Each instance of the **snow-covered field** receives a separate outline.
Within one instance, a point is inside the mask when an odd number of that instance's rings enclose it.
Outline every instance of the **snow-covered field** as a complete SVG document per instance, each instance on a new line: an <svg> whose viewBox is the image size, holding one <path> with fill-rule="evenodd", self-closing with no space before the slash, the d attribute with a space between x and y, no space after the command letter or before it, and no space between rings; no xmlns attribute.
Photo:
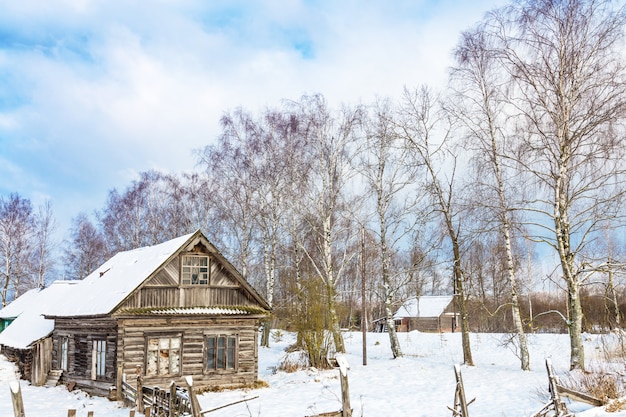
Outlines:
<svg viewBox="0 0 626 417"><path fill-rule="evenodd" d="M453 407L455 388L454 365L462 361L461 334L432 334L412 332L398 334L405 357L391 360L387 334L368 333L368 366L362 366L362 337L360 333L345 333L347 357L350 364L349 381L351 402L354 417L452 416L447 407ZM519 371L519 361L512 350L503 344L508 335L490 334L473 334L471 344L475 367L461 367L467 399L476 399L468 408L471 417L491 417L498 416L515 417L530 416L541 409L546 402L547 375L545 368L545 359L550 358L557 373L562 374L568 369L569 349L568 335L531 334L529 338L532 370L528 372ZM280 360L285 355L284 348L293 341L291 334L284 334L280 341L273 340L271 349L260 348L260 377L271 387L255 390L237 390L205 394L199 397L202 409L210 409L245 398L260 397L250 401L218 410L206 415L212 417L302 417L341 409L338 370L318 371L313 369L292 373L274 372ZM26 417L65 417L69 408L77 409L79 417L86 416L88 411L94 411L94 417L128 417L129 409L103 398L91 397L79 391L69 392L63 387L50 388L34 387L21 380ZM0 355L0 417L13 416L9 385L10 381L15 380L15 368ZM607 336L585 335L586 361L591 367L600 361ZM612 413L580 403L567 402L568 408L581 417L611 416L626 417L626 411Z"/></svg>

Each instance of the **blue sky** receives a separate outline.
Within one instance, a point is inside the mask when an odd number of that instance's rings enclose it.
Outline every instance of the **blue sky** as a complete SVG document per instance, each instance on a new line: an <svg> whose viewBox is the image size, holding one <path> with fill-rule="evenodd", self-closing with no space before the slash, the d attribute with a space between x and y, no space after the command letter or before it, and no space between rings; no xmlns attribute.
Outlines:
<svg viewBox="0 0 626 417"><path fill-rule="evenodd" d="M193 151L215 141L220 115L240 105L254 112L279 103L281 99L296 99L306 93L323 93L331 104L369 102L377 96L399 97L404 86L441 85L445 80L453 48L461 31L476 23L486 11L506 3L502 0L386 1L316 0L203 1L187 0L0 0L0 196L15 192L37 204L51 200L62 237L74 216L103 208L108 190L125 188L139 172L154 169L175 173L196 168Z"/></svg>

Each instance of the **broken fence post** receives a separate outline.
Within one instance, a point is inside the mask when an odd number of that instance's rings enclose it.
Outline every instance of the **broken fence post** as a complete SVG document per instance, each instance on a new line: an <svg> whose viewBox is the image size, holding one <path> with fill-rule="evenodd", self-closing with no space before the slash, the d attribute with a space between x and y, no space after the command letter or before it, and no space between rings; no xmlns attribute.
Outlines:
<svg viewBox="0 0 626 417"><path fill-rule="evenodd" d="M468 402L466 400L464 386L461 373L460 367L457 363L454 367L456 382L455 394L454 403L454 408L446 407L453 412L453 417L469 417L468 409L468 405L475 401L475 398Z"/></svg>
<svg viewBox="0 0 626 417"><path fill-rule="evenodd" d="M11 393L12 400L14 412L14 417L25 417L24 407L23 402L20 385L19 381L12 381L9 385Z"/></svg>
<svg viewBox="0 0 626 417"><path fill-rule="evenodd" d="M339 366L341 387L342 393L342 417L352 417L352 411L350 403L349 387L348 382L348 374L349 365L345 356L341 355L336 355L335 358Z"/></svg>
<svg viewBox="0 0 626 417"><path fill-rule="evenodd" d="M190 401L192 414L193 417L201 417L201 409L197 398L193 389L193 376L186 376L185 379L189 389L188 393Z"/></svg>

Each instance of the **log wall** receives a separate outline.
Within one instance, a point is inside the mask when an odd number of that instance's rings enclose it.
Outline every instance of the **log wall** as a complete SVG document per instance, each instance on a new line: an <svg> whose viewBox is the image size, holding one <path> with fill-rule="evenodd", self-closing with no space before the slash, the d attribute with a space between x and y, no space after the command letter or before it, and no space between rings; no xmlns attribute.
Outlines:
<svg viewBox="0 0 626 417"><path fill-rule="evenodd" d="M119 342L117 359L123 373L129 378L135 378L140 368L145 385L152 385L167 389L172 380L179 385L184 385L183 376L193 375L195 387L200 389L214 386L238 386L256 381L258 376L258 363L257 340L259 318L236 318L201 316L192 316L148 317L144 316L119 318L118 335ZM181 369L179 375L157 376L145 376L146 362L146 345L148 337L169 336L180 335L182 344L181 351ZM205 368L205 339L208 334L227 335L238 335L237 370L224 370L208 372Z"/></svg>
<svg viewBox="0 0 626 417"><path fill-rule="evenodd" d="M53 355L52 366L56 369L60 369L61 341L62 337L68 337L69 341L68 354L68 370L63 372L61 382L68 384L73 383L91 393L101 395L108 395L109 388L115 385L116 378L117 340L117 323L115 319L110 317L100 317L98 318L56 318L52 344ZM92 380L92 353L94 340L106 340L105 375Z"/></svg>

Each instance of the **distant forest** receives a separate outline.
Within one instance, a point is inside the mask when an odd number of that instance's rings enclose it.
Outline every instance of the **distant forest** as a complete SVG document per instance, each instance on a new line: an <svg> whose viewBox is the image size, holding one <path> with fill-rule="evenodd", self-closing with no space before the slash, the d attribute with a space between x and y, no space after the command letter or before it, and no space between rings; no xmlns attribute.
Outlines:
<svg viewBox="0 0 626 417"><path fill-rule="evenodd" d="M112 189L103 208L75 216L63 242L52 241L55 222L50 203L37 208L17 192L0 197L0 283L3 306L28 289L59 279L82 279L115 253L154 244L200 229L273 306L272 327L297 329L315 318L334 334L340 329L361 327L365 312L366 324L389 316L410 296L456 294L466 330L491 332L606 331L622 326L625 309L625 135L626 83L623 52L625 11L613 9L611 1L521 1L487 14L482 22L460 35L447 87L437 92L426 86L404 89L400 99L381 98L371 103L330 107L321 93L276 103L257 113L241 107L222 115L220 136L211 144L196 150L197 171L177 174L145 171L123 190ZM333 339L338 351L343 342Z"/></svg>

